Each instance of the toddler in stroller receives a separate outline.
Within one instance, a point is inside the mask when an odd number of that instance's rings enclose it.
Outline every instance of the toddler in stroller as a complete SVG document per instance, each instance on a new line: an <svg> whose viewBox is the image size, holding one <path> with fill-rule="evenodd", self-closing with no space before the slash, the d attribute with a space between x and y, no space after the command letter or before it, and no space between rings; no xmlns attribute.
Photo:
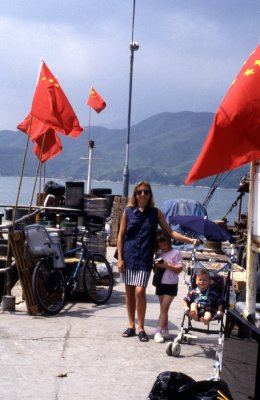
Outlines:
<svg viewBox="0 0 260 400"><path fill-rule="evenodd" d="M208 325L210 320L211 320L215 314L220 318L223 316L223 305L221 295L217 290L216 286L211 284L211 277L208 271L202 268L197 272L195 280L196 284L196 288L191 289L187 294L183 300L184 311L191 319L204 322L205 325Z"/></svg>
<svg viewBox="0 0 260 400"><path fill-rule="evenodd" d="M232 258L225 261L222 267L216 269L210 260L208 268L204 266L195 256L195 245L192 254L192 261L189 273L190 277L189 290L183 300L184 312L180 331L174 341L167 344L166 353L169 356L179 357L181 350L180 343L187 344L191 344L193 339L197 339L197 336L192 335L190 331L218 335L216 351L216 361L214 367L215 371L215 375L214 379L219 379L222 366L222 356L224 340L224 313L229 304L230 280L232 262ZM196 321L204 323L204 327L199 327L199 324L196 325ZM191 324L194 320L195 325Z"/></svg>
<svg viewBox="0 0 260 400"><path fill-rule="evenodd" d="M185 310L182 321L180 331L173 342L168 342L165 353L169 356L179 357L181 350L181 343L191 344L193 339L197 339L197 336L192 335L190 331L200 332L209 335L218 335L216 350L215 375L214 379L219 379L222 366L222 359L224 340L224 330L225 310L229 307L230 289L232 265L234 261L234 247L231 245L231 256L222 258L212 259L210 256L207 261L203 256L203 264L196 254L196 246L192 249L190 261L186 267L184 278L184 282L189 285L189 292L184 299L184 303ZM221 228L214 222L198 216L176 216L171 218L170 223L177 224L194 234L199 235L210 241L218 241L216 242L228 241L232 244L234 239L230 233ZM200 270L206 271L203 275L207 283L203 287L195 277ZM190 277L190 282L185 280L186 275ZM200 321L202 321L204 326L200 327ZM234 292L232 281L232 293ZM199 298L196 302L196 294ZM196 289L197 285L200 288Z"/></svg>

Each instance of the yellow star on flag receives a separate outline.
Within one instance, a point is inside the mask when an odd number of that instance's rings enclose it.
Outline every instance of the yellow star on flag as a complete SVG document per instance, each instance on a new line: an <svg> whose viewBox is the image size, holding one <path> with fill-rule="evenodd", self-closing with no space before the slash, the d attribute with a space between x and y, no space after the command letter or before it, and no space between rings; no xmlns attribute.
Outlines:
<svg viewBox="0 0 260 400"><path fill-rule="evenodd" d="M244 72L243 76L244 75L248 76L254 74L254 69L248 69Z"/></svg>

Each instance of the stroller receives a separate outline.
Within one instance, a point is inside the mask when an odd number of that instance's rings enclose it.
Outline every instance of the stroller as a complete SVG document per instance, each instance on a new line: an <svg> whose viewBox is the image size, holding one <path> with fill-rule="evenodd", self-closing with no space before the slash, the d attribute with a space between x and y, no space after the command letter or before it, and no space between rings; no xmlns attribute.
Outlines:
<svg viewBox="0 0 260 400"><path fill-rule="evenodd" d="M225 313L229 306L229 301L231 285L231 281L232 265L234 261L234 248L232 248L230 258L226 261L219 261L216 264L215 260L209 259L202 262L196 257L196 245L194 245L189 263L187 264L184 277L184 281L187 285L189 290L196 288L196 275L200 269L206 269L211 278L211 286L214 286L216 292L220 295L223 307L223 312ZM198 327L199 323L194 324L189 314L185 312L184 313L182 321L180 331L174 341L167 344L166 353L169 356L179 357L181 350L181 344L191 344L193 339L197 339L197 336L191 334L191 332L197 332L204 333L208 335L213 334L218 335L218 344L216 353L215 374L214 379L219 379L222 363L222 356L224 340L224 332L225 328L224 321L224 317L219 317L217 312L212 318L208 324L204 328ZM174 217L174 223L178 223L182 226L182 220L186 224L187 219L191 218L193 222L194 217L178 216L180 217ZM218 225L208 220L204 220L217 226L216 234L212 233L207 235L212 240L217 236L219 241L220 240L219 236L222 232L219 232ZM227 232L223 230L223 236L222 241L226 240L233 241L232 236ZM201 229L197 229L193 224L192 231L202 234ZM201 217L195 217L195 220L201 220ZM217 324L212 322L217 321Z"/></svg>

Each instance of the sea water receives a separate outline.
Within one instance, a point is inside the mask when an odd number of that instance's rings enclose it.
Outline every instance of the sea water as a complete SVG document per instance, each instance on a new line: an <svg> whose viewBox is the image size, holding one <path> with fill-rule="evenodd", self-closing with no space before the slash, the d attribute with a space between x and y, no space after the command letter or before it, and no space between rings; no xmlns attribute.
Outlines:
<svg viewBox="0 0 260 400"><path fill-rule="evenodd" d="M36 204L36 197L38 192L43 192L44 181L39 182L39 179L35 184L35 178L24 177L21 182L20 177L0 177L0 211L4 213L4 206L11 206L16 204L19 191L18 205L29 205L32 200L32 205ZM214 193L207 207L208 218L214 220L221 220L227 213L227 220L231 225L238 217L239 202L235 207L236 200L239 194L236 189L223 189L219 188ZM210 189L206 187L182 186L174 186L158 185L154 184L152 187L156 207L162 208L164 201L174 199L190 199L197 200L202 203L205 199ZM122 182L102 182L93 180L91 183L91 188L110 188L115 195L122 195ZM242 213L246 212L248 199L245 193L242 203ZM49 178L44 182L51 180L56 182L65 186L65 181L73 181L68 179L64 180ZM129 185L129 195L130 195L134 185ZM33 201L32 196L34 185L35 187ZM87 182L85 182L85 193L87 186ZM233 212L228 212L231 208Z"/></svg>

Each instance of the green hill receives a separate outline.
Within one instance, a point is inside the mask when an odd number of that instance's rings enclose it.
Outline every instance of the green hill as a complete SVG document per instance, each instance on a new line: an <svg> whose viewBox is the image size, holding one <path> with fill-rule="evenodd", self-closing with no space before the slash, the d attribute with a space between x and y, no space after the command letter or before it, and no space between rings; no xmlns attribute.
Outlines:
<svg viewBox="0 0 260 400"><path fill-rule="evenodd" d="M215 114L206 112L198 113L185 111L176 113L167 112L155 115L131 127L129 151L129 174L131 183L144 179L154 183L182 185L185 180L189 171L199 154ZM126 129L110 129L96 126L91 128L90 137L96 143L93 151L92 174L93 179L102 180L121 181L125 162L126 136ZM61 154L46 163L46 176L60 178L87 179L88 162L80 157L88 157L88 143L89 139L88 128L85 128L80 137L76 139L60 135L63 146L63 150ZM22 131L0 131L1 146L0 151L0 173L5 176L20 175L27 137ZM29 176L35 176L37 165L37 160L33 152L33 147L30 143L27 155L24 175ZM234 170L222 183L221 187L237 187L240 178L249 169L245 168ZM210 185L214 178L210 178L196 182L196 185Z"/></svg>

